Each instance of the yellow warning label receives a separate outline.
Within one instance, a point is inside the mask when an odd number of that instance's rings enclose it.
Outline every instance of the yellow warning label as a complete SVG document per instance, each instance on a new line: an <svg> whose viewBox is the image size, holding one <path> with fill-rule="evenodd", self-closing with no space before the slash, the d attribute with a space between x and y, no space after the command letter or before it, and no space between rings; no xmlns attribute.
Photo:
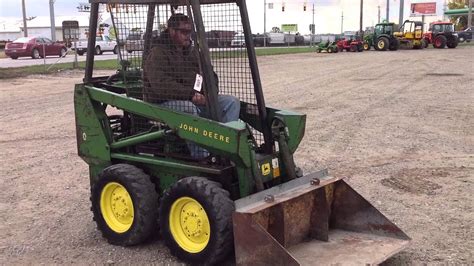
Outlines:
<svg viewBox="0 0 474 266"><path fill-rule="evenodd" d="M266 163L261 166L262 174L262 175L266 176L264 175L269 175L271 171L271 168L270 163Z"/></svg>

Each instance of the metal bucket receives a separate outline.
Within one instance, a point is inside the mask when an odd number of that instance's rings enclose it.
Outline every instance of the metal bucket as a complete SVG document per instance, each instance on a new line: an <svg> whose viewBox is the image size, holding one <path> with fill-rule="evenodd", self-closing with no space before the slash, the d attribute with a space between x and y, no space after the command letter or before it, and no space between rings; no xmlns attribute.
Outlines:
<svg viewBox="0 0 474 266"><path fill-rule="evenodd" d="M236 210L233 215L233 226L236 261L236 265L326 265L331 264L356 265L379 264L402 249L409 243L410 238L359 194L342 179L327 176L327 171L323 170L294 180L236 201Z"/></svg>

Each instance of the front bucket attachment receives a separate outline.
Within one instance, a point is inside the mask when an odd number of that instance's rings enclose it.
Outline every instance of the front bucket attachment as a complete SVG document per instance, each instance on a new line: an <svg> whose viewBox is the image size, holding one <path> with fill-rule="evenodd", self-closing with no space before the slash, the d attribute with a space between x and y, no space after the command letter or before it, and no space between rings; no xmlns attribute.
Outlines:
<svg viewBox="0 0 474 266"><path fill-rule="evenodd" d="M290 181L286 183L241 199L236 201L236 210L233 216L233 224L236 261L236 265L326 265L331 264L356 265L379 264L402 249L409 243L410 238L359 194L340 178L328 177L325 170Z"/></svg>

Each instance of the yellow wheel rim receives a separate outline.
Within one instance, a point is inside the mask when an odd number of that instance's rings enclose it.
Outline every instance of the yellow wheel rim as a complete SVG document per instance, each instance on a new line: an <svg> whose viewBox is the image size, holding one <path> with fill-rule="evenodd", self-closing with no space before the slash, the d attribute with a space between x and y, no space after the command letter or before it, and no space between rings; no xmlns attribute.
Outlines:
<svg viewBox="0 0 474 266"><path fill-rule="evenodd" d="M115 182L111 182L106 185L101 192L100 203L101 212L104 219L110 229L118 233L123 233L130 229L132 225L134 218L134 213L133 202L130 195L124 186L120 184Z"/></svg>
<svg viewBox="0 0 474 266"><path fill-rule="evenodd" d="M381 39L378 43L378 45L379 49L383 49L385 45L385 44Z"/></svg>
<svg viewBox="0 0 474 266"><path fill-rule="evenodd" d="M368 50L369 46L368 44L364 44L364 49L367 50Z"/></svg>
<svg viewBox="0 0 474 266"><path fill-rule="evenodd" d="M205 249L210 239L210 224L206 212L200 203L194 199L189 197L181 197L174 202L170 209L169 224L171 233L177 243L181 248L190 253L198 253Z"/></svg>

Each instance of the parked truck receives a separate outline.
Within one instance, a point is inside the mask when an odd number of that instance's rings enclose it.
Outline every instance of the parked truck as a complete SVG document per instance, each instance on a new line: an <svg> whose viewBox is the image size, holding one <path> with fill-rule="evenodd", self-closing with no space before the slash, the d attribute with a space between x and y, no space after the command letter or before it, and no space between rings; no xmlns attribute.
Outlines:
<svg viewBox="0 0 474 266"><path fill-rule="evenodd" d="M109 36L101 35L97 35L96 38L94 52L96 55L100 55L104 52L112 52L115 54L119 53L118 52L118 45L116 41L111 39ZM88 40L80 40L78 41L74 43L76 44L73 43L72 49L77 51L77 55L82 55L87 52L88 42Z"/></svg>

